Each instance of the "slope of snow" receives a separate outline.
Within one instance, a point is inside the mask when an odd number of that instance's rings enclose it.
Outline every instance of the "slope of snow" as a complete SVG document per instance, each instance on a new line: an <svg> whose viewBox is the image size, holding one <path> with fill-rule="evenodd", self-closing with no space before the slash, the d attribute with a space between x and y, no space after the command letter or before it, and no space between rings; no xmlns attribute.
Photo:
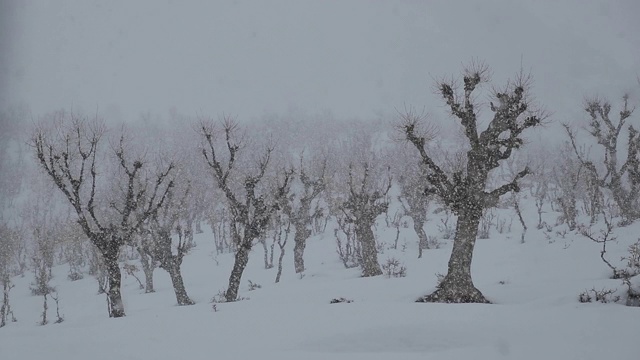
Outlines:
<svg viewBox="0 0 640 360"><path fill-rule="evenodd" d="M490 239L479 240L474 255L473 273L476 284L494 304L426 304L413 302L417 297L433 290L436 284L435 274L445 272L452 241L443 241L443 248L425 251L423 259L417 259L416 236L410 228L402 228L398 249L388 249L378 256L381 263L394 256L406 264L408 275L403 278L361 278L358 269L344 269L336 253L330 225L326 233L311 238L306 252L307 270L301 279L294 274L290 246L286 258L282 281L274 285L276 269L264 270L262 247L256 246L243 278L240 295L249 299L233 303L215 304L215 312L209 299L225 286L233 260L230 254L215 256L211 234L197 234L197 247L185 259L183 272L188 293L198 304L178 308L167 274L160 270L155 271L156 293L145 294L129 276L122 291L128 316L120 319L108 319L104 295L96 295L97 284L90 276L75 282L66 281L66 265L56 266L54 283L59 291L64 323L37 326L42 308L41 298L29 295L30 274L15 280L12 302L19 321L0 330L0 354L3 359L59 358L68 360L85 359L250 359L385 359L391 357L402 359L457 359L469 357L480 359L570 359L635 358L638 354L636 346L637 309L617 304L580 304L577 295L586 289L618 288L621 295L624 289L618 280L609 280L610 271L599 259L599 245L572 233L561 236L552 232L551 242L543 235L544 230L530 230L525 243L520 243L519 230L515 221L510 233L499 234L494 227ZM640 229L639 223L617 230L618 240L609 244L609 259L619 259ZM378 224L378 242L393 243L396 229L386 229L381 217ZM428 224L428 233L438 235L436 216ZM329 304L329 300L341 297L349 298L353 303ZM263 285L259 290L247 291L247 280ZM503 218L511 219L511 210L496 210ZM536 217L528 216L531 228ZM550 223L557 214L549 213ZM56 314L49 310L50 320Z"/></svg>

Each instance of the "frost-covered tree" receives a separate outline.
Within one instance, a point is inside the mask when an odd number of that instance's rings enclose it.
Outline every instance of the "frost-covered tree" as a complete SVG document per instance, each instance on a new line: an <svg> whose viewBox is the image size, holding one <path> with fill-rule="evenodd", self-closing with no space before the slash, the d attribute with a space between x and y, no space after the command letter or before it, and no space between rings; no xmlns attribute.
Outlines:
<svg viewBox="0 0 640 360"><path fill-rule="evenodd" d="M541 120L540 115L531 110L528 95L528 77L521 75L502 90L495 91L490 106L493 116L485 130L479 131L478 109L474 101L474 93L483 82L487 81L488 70L486 66L475 64L465 71L463 77L463 93L459 92L453 82L442 81L438 84L438 90L454 117L458 119L463 128L468 145L465 168L450 175L444 172L428 152L425 135L420 130L424 119L410 112L403 114L400 129L406 140L414 146L421 161L428 170L428 174L423 177L424 196L437 195L458 217L456 232L452 251L449 261L447 274L439 284L435 292L417 300L426 302L483 303L489 302L473 283L471 272L472 258L480 221L484 210L496 206L500 197L512 191L519 191L518 180L530 173L528 168L523 169L508 183L491 190L487 189L487 182L490 172L499 167L502 161L510 158L514 150L518 149L523 143L522 135L524 131L539 124Z"/></svg>
<svg viewBox="0 0 640 360"><path fill-rule="evenodd" d="M11 280L12 276L19 274L23 274L27 267L26 247L24 239L15 225L14 216L17 212L14 203L20 192L24 181L24 160L22 142L18 141L19 137L20 125L26 118L26 109L18 108L11 108L0 112L0 286L2 290L2 298L0 302L0 327L6 326L7 321L16 321L10 302L10 293L14 286Z"/></svg>
<svg viewBox="0 0 640 360"><path fill-rule="evenodd" d="M327 196L330 210L336 218L339 229L335 229L339 255L347 267L358 265L362 268L362 277L375 276L383 274L377 257L378 248L376 238L373 228L378 217L387 211L389 204L388 194L391 188L392 174L385 155L385 146L386 134L381 132L374 124L359 123L353 128L346 128L342 139L333 146L336 154L329 165L333 175L332 180L327 186Z"/></svg>
<svg viewBox="0 0 640 360"><path fill-rule="evenodd" d="M288 197L288 204L283 208L287 213L288 219L293 225L295 230L294 237L294 265L296 273L301 273L305 270L304 261L304 253L307 239L311 236L313 224L312 204L324 190L326 186L325 172L326 166L326 159L316 159L306 166L302 155L298 171L298 176L292 187L292 196Z"/></svg>
<svg viewBox="0 0 640 360"><path fill-rule="evenodd" d="M604 155L602 162L605 168L605 173L599 172L594 160L590 159L579 151L576 136L569 126L564 125L574 150L583 168L592 187L598 185L603 188L609 190L620 211L625 223L630 223L640 218L640 132L630 124L628 128L627 151L626 158L621 166L618 153L619 149L619 138L628 120L632 116L634 109L628 105L629 98L626 94L622 100L622 105L619 112L617 121L612 118L610 102L597 98L586 101L585 110L589 116L588 132L602 148Z"/></svg>
<svg viewBox="0 0 640 360"><path fill-rule="evenodd" d="M187 294L181 271L181 265L184 257L189 251L192 246L188 238L191 232L187 224L181 224L181 220L185 217L186 207L187 202L190 198L190 187L188 183L184 183L175 186L168 192L167 197L162 207L151 215L149 219L149 228L153 239L148 248L148 253L153 261L158 263L160 267L169 273L177 300L178 305L190 305L194 304ZM178 240L174 247L173 234L177 236Z"/></svg>
<svg viewBox="0 0 640 360"><path fill-rule="evenodd" d="M377 256L376 238L372 229L377 217L387 211L389 203L387 195L391 187L391 175L386 179L380 177L380 173L372 173L372 165L366 161L359 164L350 163L348 173L348 193L347 198L340 207L344 215L345 221L354 225L355 236L361 247L362 265L362 276L367 277L381 275L382 271Z"/></svg>
<svg viewBox="0 0 640 360"><path fill-rule="evenodd" d="M272 216L279 207L283 199L287 196L293 173L289 171L284 171L276 186L267 186L270 182L265 181L274 150L273 146L269 145L258 155L257 160L249 160L250 153L245 145L240 143L239 134L239 124L232 117L225 117L219 130L210 122L204 121L199 124L199 131L204 140L202 153L213 174L214 179L219 189L223 192L226 199L230 215L231 237L236 246L236 251L234 264L225 294L225 301L230 302L237 300L239 287L242 275L249 259L249 254L255 241L266 231Z"/></svg>
<svg viewBox="0 0 640 360"><path fill-rule="evenodd" d="M400 191L399 199L402 205L405 215L411 217L414 230L418 237L418 258L422 258L423 250L429 248L428 237L424 227L427 220L429 205L431 198L424 195L422 180L426 175L426 169L419 160L409 154L408 148L404 145L394 150L392 157L392 169Z"/></svg>
<svg viewBox="0 0 640 360"><path fill-rule="evenodd" d="M173 168L173 164L167 165L155 172L149 169L143 158L129 154L124 129L121 136L111 144L111 151L106 153L103 145L106 126L99 120L90 121L86 118L63 112L57 112L49 121L49 126L43 121L33 132L30 144L33 148L39 165L63 194L76 213L78 222L85 234L101 254L108 277L107 297L110 317L119 317L126 316L121 294L121 273L118 259L122 246L131 242L134 233L140 228L141 224L161 207L172 184L169 176ZM112 191L105 191L104 183L108 174L101 171L101 162L108 158L116 163L116 171L109 180Z"/></svg>
<svg viewBox="0 0 640 360"><path fill-rule="evenodd" d="M13 275L11 267L12 260L15 253L15 246L17 239L17 234L13 229L9 228L7 224L3 222L0 222L0 285L2 288L2 300L0 303L0 328L5 326L7 324L7 320L11 320L15 321L15 317L11 308L10 293L14 286L11 280L12 275Z"/></svg>

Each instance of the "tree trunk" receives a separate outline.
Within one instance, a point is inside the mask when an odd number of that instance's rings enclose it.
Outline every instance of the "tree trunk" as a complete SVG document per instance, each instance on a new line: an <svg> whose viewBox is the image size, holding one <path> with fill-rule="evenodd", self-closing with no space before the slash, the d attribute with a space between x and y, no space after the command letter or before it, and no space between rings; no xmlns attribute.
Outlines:
<svg viewBox="0 0 640 360"><path fill-rule="evenodd" d="M481 292L474 286L471 275L471 263L479 225L482 213L479 211L461 211L458 217L456 233L451 256L448 265L448 273L439 285L436 291L431 294L416 300L420 302L466 303L489 303Z"/></svg>
<svg viewBox="0 0 640 360"><path fill-rule="evenodd" d="M236 252L235 257L234 266L230 275L228 287L225 293L225 300L228 302L232 302L237 300L238 296L239 287L242 275L245 268L248 262L250 249L251 249L251 241L249 241L249 245L244 244L240 244Z"/></svg>
<svg viewBox="0 0 640 360"><path fill-rule="evenodd" d="M423 249L427 249L428 239L425 231L424 230L424 220L423 220L418 217L414 217L413 220L413 224L414 230L416 233L419 239L418 249L419 251L418 258L421 258L423 254Z"/></svg>
<svg viewBox="0 0 640 360"><path fill-rule="evenodd" d="M362 222L356 226L356 236L361 245L363 262L362 263L363 277L368 277L382 275L382 271L378 262L376 244L374 235L371 229L371 224Z"/></svg>
<svg viewBox="0 0 640 360"><path fill-rule="evenodd" d="M3 279L2 284L3 282L3 300L2 304L0 308L0 328L5 326L9 311L9 293L10 289L9 280L7 279Z"/></svg>
<svg viewBox="0 0 640 360"><path fill-rule="evenodd" d="M180 265L176 259L172 259L171 262L167 268L167 270L170 276L176 297L179 306L189 305L193 305L194 303L187 294L186 289L184 285L183 280L180 269Z"/></svg>
<svg viewBox="0 0 640 360"><path fill-rule="evenodd" d="M281 280L280 279L282 272L283 264L282 266L284 256L285 254L285 248L286 247L282 246L280 248L280 253L278 261L278 269L275 281L275 283L277 283Z"/></svg>
<svg viewBox="0 0 640 360"><path fill-rule="evenodd" d="M121 273L118 260L119 248L115 248L118 250L109 250L104 253L105 264L108 276L108 290L107 294L109 306L109 316L116 318L125 316L125 312L121 294ZM112 245L111 247L116 247Z"/></svg>
<svg viewBox="0 0 640 360"><path fill-rule="evenodd" d="M295 222L294 253L294 262L295 272L298 274L304 272L305 268L304 263L304 252L306 245L306 241L311 234L311 231L307 228L308 224L301 222Z"/></svg>
<svg viewBox="0 0 640 360"><path fill-rule="evenodd" d="M152 260L146 252L141 248L137 248L138 252L140 255L140 260L145 277L145 293L151 293L155 292L154 288L153 277L154 266L152 264Z"/></svg>
<svg viewBox="0 0 640 360"><path fill-rule="evenodd" d="M263 247L264 253L264 265L265 269L269 269L273 267L273 263L269 261L269 249L267 243L266 237L262 237L260 241Z"/></svg>

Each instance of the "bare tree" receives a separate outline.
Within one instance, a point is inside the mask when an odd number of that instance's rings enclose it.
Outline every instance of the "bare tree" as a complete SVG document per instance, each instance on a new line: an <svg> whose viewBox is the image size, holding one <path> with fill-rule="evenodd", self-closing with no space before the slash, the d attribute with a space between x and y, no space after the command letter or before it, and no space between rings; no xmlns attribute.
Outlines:
<svg viewBox="0 0 640 360"><path fill-rule="evenodd" d="M157 267L157 262L152 257L154 241L152 232L149 228L149 223L147 222L140 227L136 234L135 246L136 250L140 256L140 261L145 279L145 286L144 284L145 293L151 293L155 292L153 276L155 268Z"/></svg>
<svg viewBox="0 0 640 360"><path fill-rule="evenodd" d="M162 208L152 214L149 218L150 228L153 240L148 249L148 254L154 262L158 262L160 267L169 273L177 300L178 305L191 305L195 303L188 297L181 273L181 266L184 256L187 254L191 247L188 237L190 232L188 225L183 225L179 222L185 215L186 203L189 199L190 191L190 184L183 184L183 189L179 189L176 185L169 190L167 197ZM174 253L173 248L172 233L177 233L178 240ZM177 194L180 198L175 198Z"/></svg>
<svg viewBox="0 0 640 360"><path fill-rule="evenodd" d="M313 202L324 190L326 186L326 180L324 179L326 166L326 159L316 162L319 168L313 169L306 169L301 155L299 171L299 186L295 188L289 202L284 208L291 223L293 223L295 231L294 238L294 265L296 273L301 273L305 271L304 260L304 253L307 239L311 236L313 223L312 212L311 207ZM315 169L318 174L312 174Z"/></svg>
<svg viewBox="0 0 640 360"><path fill-rule="evenodd" d="M0 328L6 326L8 318L9 320L16 321L11 307L10 298L10 293L14 286L11 280L12 274L11 268L12 258L14 254L17 235L15 231L7 226L5 222L0 222L0 284L2 287L2 302L0 306Z"/></svg>
<svg viewBox="0 0 640 360"><path fill-rule="evenodd" d="M577 157L587 173L588 183L592 189L597 185L609 190L620 211L625 223L629 224L640 217L640 208L639 204L640 194L640 134L631 124L628 128L627 157L622 166L618 165L618 145L620 134L635 109L628 105L629 97L625 94L617 123L610 118L611 105L607 100L595 99L587 100L585 110L589 115L590 119L588 128L589 132L604 149L604 165L607 173L601 175L593 161L589 159L579 151L575 134L566 123L565 128Z"/></svg>
<svg viewBox="0 0 640 360"><path fill-rule="evenodd" d="M381 275L382 271L378 262L377 253L376 240L372 228L377 217L387 211L389 202L385 199L391 187L391 175L389 174L385 185L375 179L372 179L370 172L371 170L368 161L361 164L363 174L361 179L355 180L355 165L349 164L349 178L348 182L349 190L349 194L347 200L342 204L341 209L345 216L346 222L354 224L357 241L360 243L362 254L362 276L367 277Z"/></svg>
<svg viewBox="0 0 640 360"><path fill-rule="evenodd" d="M174 165L170 164L149 179L144 174L145 163L141 157L132 161L126 152L124 133L112 147L112 155L123 175L117 184L120 190L109 199L98 199L99 183L103 177L99 171L103 139L106 129L103 123L97 120L89 121L85 118L62 112L57 114L53 128L47 130L42 123L33 133L31 140L39 164L73 207L83 231L102 256L108 276L108 285L107 294L110 318L126 316L121 294L121 273L118 260L121 247L131 241L133 235L145 220L161 207L172 184L169 177Z"/></svg>
<svg viewBox="0 0 640 360"><path fill-rule="evenodd" d="M276 189L260 188L261 183L266 175L274 148L269 145L258 161L257 168L253 174L239 174L238 163L239 152L242 148L237 138L238 125L234 118L225 116L220 133L224 136L224 143L228 156L223 163L220 148L215 145L217 132L212 123L200 122L199 130L205 141L205 145L202 150L202 154L212 170L214 178L219 188L225 195L231 215L231 236L236 246L235 260L224 299L229 302L237 300L239 287L242 275L249 259L249 254L254 242L264 233L269 223L270 218L279 207L282 201L287 195L293 171L284 171L284 177ZM233 174L235 182L243 184L242 188L234 188L230 178Z"/></svg>
<svg viewBox="0 0 640 360"><path fill-rule="evenodd" d="M416 147L422 163L430 171L423 179L424 195L436 194L458 217L457 228L447 274L432 294L422 297L417 301L466 303L470 302L483 303L489 302L473 283L471 273L472 257L478 231L478 226L484 210L497 205L499 197L512 191L519 191L518 180L529 174L529 169L525 168L516 175L512 181L487 192L486 186L489 173L500 166L500 161L508 159L523 143L522 132L541 123L540 115L530 112L527 94L528 77L522 75L502 91L496 91L494 95L497 103L492 102L490 107L494 115L487 128L479 133L478 112L473 100L473 93L482 82L486 81L488 70L486 66L476 64L464 72L464 92L460 95L452 82L441 81L438 85L438 89L453 115L460 121L469 144L466 160L466 169L454 172L450 177L437 165L427 151L425 136L418 130L423 119L410 112L403 115L400 129L406 140Z"/></svg>
<svg viewBox="0 0 640 360"><path fill-rule="evenodd" d="M275 227L274 241L276 241L278 245L280 250L280 254L278 260L278 265L275 283L279 282L282 274L283 266L283 258L284 260L286 246L291 228L291 220L287 217L283 216L282 212L280 212L275 216L275 220L274 229Z"/></svg>
<svg viewBox="0 0 640 360"><path fill-rule="evenodd" d="M400 194L399 199L401 203L405 214L412 218L413 227L418 237L418 258L421 258L424 250L429 248L429 242L424 227L427 220L427 215L430 201L430 197L424 195L424 191L422 183L423 178L427 175L427 169L418 161L409 158L406 147L402 145L402 148L397 151L392 163L392 168L397 180L400 190Z"/></svg>
<svg viewBox="0 0 640 360"><path fill-rule="evenodd" d="M8 320L15 322L16 318L13 313L10 301L10 293L14 286L11 280L14 275L23 274L27 267L26 252L26 245L15 226L11 225L11 219L9 215L14 205L14 200L20 192L22 183L24 179L24 168L21 144L16 141L17 127L25 117L26 112L10 109L12 110L0 112L0 287L2 287L2 300L0 306L0 328L6 325ZM16 270L13 265L18 265Z"/></svg>

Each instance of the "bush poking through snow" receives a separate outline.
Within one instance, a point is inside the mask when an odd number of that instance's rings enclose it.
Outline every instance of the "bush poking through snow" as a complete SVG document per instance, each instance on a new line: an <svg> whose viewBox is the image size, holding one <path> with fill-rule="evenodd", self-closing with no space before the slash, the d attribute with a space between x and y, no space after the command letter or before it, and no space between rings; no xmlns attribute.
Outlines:
<svg viewBox="0 0 640 360"><path fill-rule="evenodd" d="M220 290L217 294L213 296L210 302L215 305L215 304L240 301L246 300L250 300L249 299L248 297L237 297L236 300L232 301L228 301L226 295L227 291L225 290Z"/></svg>
<svg viewBox="0 0 640 360"><path fill-rule="evenodd" d="M443 244L439 241L438 237L431 235L429 235L427 239L427 249L440 249L442 245Z"/></svg>
<svg viewBox="0 0 640 360"><path fill-rule="evenodd" d="M605 303L614 303L620 301L620 296L612 295L617 291L613 289L607 289L597 290L594 288L590 290L586 290L579 294L579 301L582 303L598 302Z"/></svg>
<svg viewBox="0 0 640 360"><path fill-rule="evenodd" d="M251 280L248 280L248 291L254 291L252 290L260 289L262 286L260 284L252 282Z"/></svg>
<svg viewBox="0 0 640 360"><path fill-rule="evenodd" d="M341 298L335 298L330 301L330 304L343 303L352 303L353 301L354 300L347 299L343 297L339 297Z"/></svg>
<svg viewBox="0 0 640 360"><path fill-rule="evenodd" d="M394 257L387 259L386 263L382 265L383 273L387 278L396 277L396 278L401 277L406 277L406 268L399 260Z"/></svg>
<svg viewBox="0 0 640 360"><path fill-rule="evenodd" d="M211 302L211 303L215 304L219 303L223 303L227 302L226 299L226 290L224 289L220 290L219 290L217 294L212 297Z"/></svg>
<svg viewBox="0 0 640 360"><path fill-rule="evenodd" d="M140 290L145 289L145 287L142 283L140 279L136 274L139 270L139 269L136 265L132 264L127 264L125 263L122 267L126 275L132 276L133 277L137 280L139 287Z"/></svg>
<svg viewBox="0 0 640 360"><path fill-rule="evenodd" d="M623 260L627 262L625 270L627 277L632 277L636 275L640 274L640 238L634 244L630 245L628 249L629 255L621 258Z"/></svg>

